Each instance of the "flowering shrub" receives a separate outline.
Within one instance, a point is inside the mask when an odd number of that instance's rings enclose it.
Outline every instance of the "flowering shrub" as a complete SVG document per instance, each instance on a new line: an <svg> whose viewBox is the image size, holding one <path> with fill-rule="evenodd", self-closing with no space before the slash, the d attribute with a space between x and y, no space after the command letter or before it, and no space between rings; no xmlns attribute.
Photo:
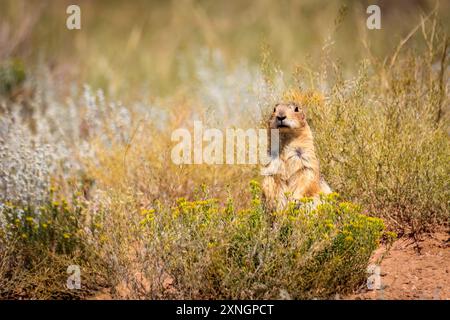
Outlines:
<svg viewBox="0 0 450 320"><path fill-rule="evenodd" d="M98 256L89 246L89 240L91 236L97 233L98 225L93 219L86 220L85 209L79 198L80 194L76 194L69 200L57 197L53 188L49 193L49 201L44 202L39 206L8 202L0 203L0 274L0 297L10 298L14 297L63 298L74 298L87 295L90 287L96 287L98 283L97 267L101 266ZM67 276L67 267L72 264L81 266L84 280L88 280L83 290L72 291L65 287Z"/></svg>
<svg viewBox="0 0 450 320"><path fill-rule="evenodd" d="M64 198L61 202L54 200L37 207L15 205L10 202L3 203L1 212L3 219L3 236L6 241L17 241L20 239L19 243L25 247L30 246L37 248L49 248L56 253L62 253L66 254L71 253L75 250L80 248L83 244L80 239L84 231L82 227L84 223L81 206L74 197L75 202L70 205Z"/></svg>
<svg viewBox="0 0 450 320"><path fill-rule="evenodd" d="M146 251L153 261L150 273L158 271L165 275L158 284L157 277L151 277L155 283L150 294L162 297L245 299L280 298L280 294L294 298L321 298L352 290L364 281L367 264L372 253L376 249L383 234L384 226L381 220L363 215L360 206L347 202L341 202L335 193L322 198L320 204L314 207L312 199L303 199L301 203L291 203L286 210L269 215L265 211L261 202L259 184L252 182L252 203L248 209L235 210L231 199L222 206L217 199L200 198L192 202L182 198L171 208L159 206L142 211L141 227L147 238ZM169 278L173 281L172 291L165 290L164 282Z"/></svg>

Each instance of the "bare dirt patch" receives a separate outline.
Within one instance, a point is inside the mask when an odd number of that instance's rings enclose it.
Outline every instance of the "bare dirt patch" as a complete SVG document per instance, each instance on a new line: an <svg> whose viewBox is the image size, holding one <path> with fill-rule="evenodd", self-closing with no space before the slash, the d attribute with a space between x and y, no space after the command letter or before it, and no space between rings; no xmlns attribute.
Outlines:
<svg viewBox="0 0 450 320"><path fill-rule="evenodd" d="M397 299L414 300L437 299L450 300L450 232L438 232L424 236L418 241L408 238L397 240L380 264L381 290L369 290L365 287L355 294L347 298L352 299ZM381 255L386 254L386 248L382 247L375 252L372 260L376 261Z"/></svg>

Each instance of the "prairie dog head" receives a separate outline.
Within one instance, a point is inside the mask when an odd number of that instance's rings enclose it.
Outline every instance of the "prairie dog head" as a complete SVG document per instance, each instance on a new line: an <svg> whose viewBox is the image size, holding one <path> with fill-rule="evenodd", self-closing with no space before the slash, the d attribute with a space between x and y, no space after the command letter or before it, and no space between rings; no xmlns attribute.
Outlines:
<svg viewBox="0 0 450 320"><path fill-rule="evenodd" d="M287 103L279 103L275 105L273 112L269 120L269 127L272 129L278 129L281 131L287 131L291 130L300 129L306 125L305 114L302 108L298 104L293 102Z"/></svg>

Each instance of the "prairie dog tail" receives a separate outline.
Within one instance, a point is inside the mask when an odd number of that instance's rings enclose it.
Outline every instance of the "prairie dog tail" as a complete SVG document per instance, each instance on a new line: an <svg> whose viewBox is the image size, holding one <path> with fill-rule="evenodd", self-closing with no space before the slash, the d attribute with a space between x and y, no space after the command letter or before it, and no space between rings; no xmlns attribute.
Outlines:
<svg viewBox="0 0 450 320"><path fill-rule="evenodd" d="M320 188L321 192L325 194L329 194L333 192L332 191L330 187L327 182L326 182L322 176L320 178Z"/></svg>

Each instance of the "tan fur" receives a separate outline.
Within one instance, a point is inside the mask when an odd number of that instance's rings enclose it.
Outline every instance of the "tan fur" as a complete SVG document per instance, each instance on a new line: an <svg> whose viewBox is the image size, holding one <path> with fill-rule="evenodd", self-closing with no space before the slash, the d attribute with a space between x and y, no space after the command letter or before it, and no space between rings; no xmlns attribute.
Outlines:
<svg viewBox="0 0 450 320"><path fill-rule="evenodd" d="M303 110L296 103L289 103L285 104L277 104L269 120L269 129L279 129L279 156L275 155L267 166L263 169L264 178L262 187L267 206L272 210L279 210L283 208L288 201L299 199L306 197L317 197L321 192L325 194L330 193L331 189L328 185L321 177L319 169L319 162L315 153L314 142L311 130L306 120Z"/></svg>

